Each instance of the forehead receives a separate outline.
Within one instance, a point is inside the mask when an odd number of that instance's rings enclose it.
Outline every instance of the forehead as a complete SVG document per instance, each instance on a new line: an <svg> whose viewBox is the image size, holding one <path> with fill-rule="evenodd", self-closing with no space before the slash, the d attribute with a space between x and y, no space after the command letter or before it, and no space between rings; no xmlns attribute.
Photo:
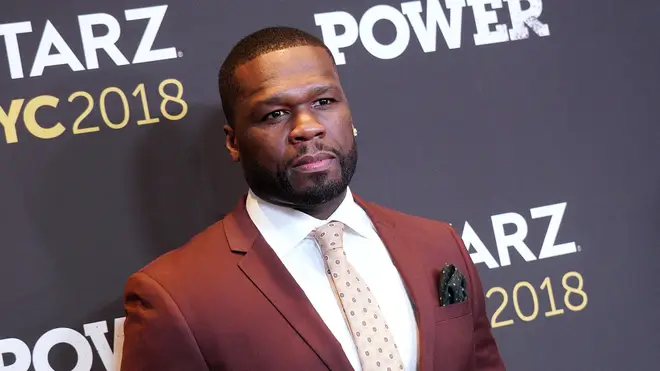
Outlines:
<svg viewBox="0 0 660 371"><path fill-rule="evenodd" d="M338 77L332 60L324 48L313 46L299 46L272 52L262 55L238 67L234 73L240 89L241 98L250 98L278 93L292 89L303 88L309 85L328 83L338 83Z"/></svg>

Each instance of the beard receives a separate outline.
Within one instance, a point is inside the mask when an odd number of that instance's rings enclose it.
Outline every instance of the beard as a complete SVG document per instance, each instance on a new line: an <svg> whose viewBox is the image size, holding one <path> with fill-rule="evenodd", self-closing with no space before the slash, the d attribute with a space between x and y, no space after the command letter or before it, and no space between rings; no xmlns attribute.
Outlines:
<svg viewBox="0 0 660 371"><path fill-rule="evenodd" d="M292 160L287 163L283 163L278 166L278 170L274 171L265 168L256 161L241 161L246 180L250 188L258 195L262 195L270 201L297 206L313 206L327 202L341 195L347 188L355 172L357 165L357 146L355 140L353 140L352 148L344 155L336 149L327 147L318 142L300 148L295 158L310 152L309 147L313 146L316 150L329 152L335 155L340 165L341 175L339 179L328 180L328 174L323 172L308 175L312 181L313 186L297 190L290 181L291 166Z"/></svg>

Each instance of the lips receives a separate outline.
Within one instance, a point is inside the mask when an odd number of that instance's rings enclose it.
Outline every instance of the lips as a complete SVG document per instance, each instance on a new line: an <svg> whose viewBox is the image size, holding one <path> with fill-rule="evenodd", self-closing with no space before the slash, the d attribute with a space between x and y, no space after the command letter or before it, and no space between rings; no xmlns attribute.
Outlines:
<svg viewBox="0 0 660 371"><path fill-rule="evenodd" d="M304 155L299 157L292 163L292 167L294 168L319 162L326 160L334 159L335 157L334 155L328 152L320 152L313 155Z"/></svg>

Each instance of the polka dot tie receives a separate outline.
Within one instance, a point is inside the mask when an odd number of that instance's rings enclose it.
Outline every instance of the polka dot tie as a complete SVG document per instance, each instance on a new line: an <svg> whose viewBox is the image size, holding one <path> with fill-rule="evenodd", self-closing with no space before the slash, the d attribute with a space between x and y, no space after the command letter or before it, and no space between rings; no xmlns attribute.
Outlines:
<svg viewBox="0 0 660 371"><path fill-rule="evenodd" d="M333 221L315 230L314 235L320 247L329 277L343 310L357 349L363 371L377 370L384 371L404 370L403 364L394 339L375 299L366 283L353 268L346 258L346 254L343 248L343 237L344 225L339 222Z"/></svg>

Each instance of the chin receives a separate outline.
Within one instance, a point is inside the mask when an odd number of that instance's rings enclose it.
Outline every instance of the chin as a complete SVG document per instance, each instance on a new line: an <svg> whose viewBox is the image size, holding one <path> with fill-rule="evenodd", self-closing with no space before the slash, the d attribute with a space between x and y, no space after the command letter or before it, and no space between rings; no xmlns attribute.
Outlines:
<svg viewBox="0 0 660 371"><path fill-rule="evenodd" d="M323 192L323 190L333 186L341 182L341 177L329 177L327 173L323 174L319 172L314 174L307 174L303 177L298 176L290 180L291 187L294 193L310 193Z"/></svg>
<svg viewBox="0 0 660 371"><path fill-rule="evenodd" d="M291 196L295 201L305 205L314 205L324 203L334 199L343 193L346 189L347 185L339 179L337 180L328 180L310 185L296 187L292 187Z"/></svg>

